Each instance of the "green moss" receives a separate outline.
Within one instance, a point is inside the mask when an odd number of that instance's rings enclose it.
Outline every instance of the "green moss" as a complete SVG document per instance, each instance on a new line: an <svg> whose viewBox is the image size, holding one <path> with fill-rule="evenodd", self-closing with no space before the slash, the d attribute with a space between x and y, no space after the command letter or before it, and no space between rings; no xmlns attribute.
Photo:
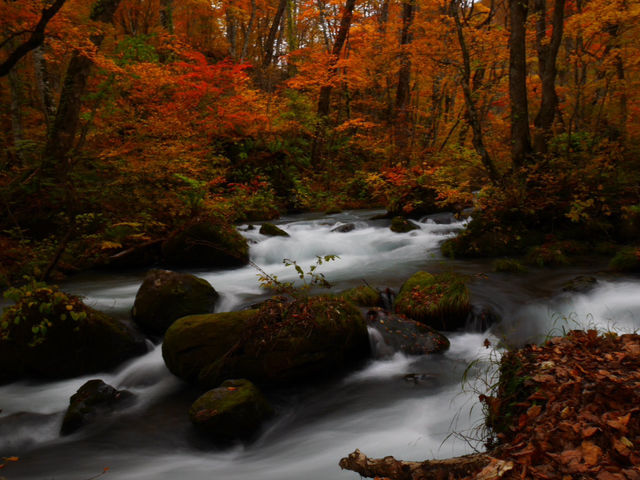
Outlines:
<svg viewBox="0 0 640 480"><path fill-rule="evenodd" d="M204 394L195 401L189 411L190 420L199 429L213 436L217 440L236 437L242 437L250 434L256 430L264 420L273 414L273 410L258 388L252 383L246 379L226 380L218 387Z"/></svg>
<svg viewBox="0 0 640 480"><path fill-rule="evenodd" d="M620 249L612 259L609 264L609 268L615 271L624 272L633 272L640 271L640 248L634 247L625 247Z"/></svg>
<svg viewBox="0 0 640 480"><path fill-rule="evenodd" d="M226 378L243 377L260 384L284 383L303 380L341 370L350 363L367 355L369 351L368 335L364 319L357 308L344 300L325 297L312 297L291 302L276 299L265 302L259 310L184 317L173 324L166 333L163 348L163 356L170 371L188 381L210 388Z"/></svg>
<svg viewBox="0 0 640 480"><path fill-rule="evenodd" d="M258 233L268 236L278 236L289 237L289 234L275 225L270 223L263 223Z"/></svg>
<svg viewBox="0 0 640 480"><path fill-rule="evenodd" d="M337 296L340 298L355 305L366 307L378 306L381 302L381 297L380 292L367 285L364 285L352 288L341 293Z"/></svg>
<svg viewBox="0 0 640 480"><path fill-rule="evenodd" d="M510 258L504 258L502 259L496 259L493 263L493 270L496 272L521 273L527 272L527 268L518 261L514 259Z"/></svg>
<svg viewBox="0 0 640 480"><path fill-rule="evenodd" d="M406 233L415 230L419 229L419 227L410 221L405 218L400 216L395 216L392 220L390 228L393 232L398 233Z"/></svg>
<svg viewBox="0 0 640 480"><path fill-rule="evenodd" d="M432 275L427 272L422 271L415 274L404 283L396 299L395 306L396 312L404 315L438 329L453 330L463 326L471 309L469 293L467 286L467 277L453 273L444 273L436 275Z"/></svg>
<svg viewBox="0 0 640 480"><path fill-rule="evenodd" d="M570 265L570 261L563 249L562 245L554 243L550 243L534 247L531 248L527 254L526 259L528 263L540 267L549 267Z"/></svg>

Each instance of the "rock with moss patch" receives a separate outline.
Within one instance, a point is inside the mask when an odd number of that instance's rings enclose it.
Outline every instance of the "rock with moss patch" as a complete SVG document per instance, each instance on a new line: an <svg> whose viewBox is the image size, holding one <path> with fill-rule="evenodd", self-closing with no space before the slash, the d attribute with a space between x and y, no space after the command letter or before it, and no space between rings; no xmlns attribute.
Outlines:
<svg viewBox="0 0 640 480"><path fill-rule="evenodd" d="M53 378L66 378L111 369L131 357L145 353L147 349L144 338L129 325L84 305L78 297L66 294L51 286L38 286L22 290L16 304L6 309L0 320L0 381L7 381L26 376Z"/></svg>
<svg viewBox="0 0 640 480"><path fill-rule="evenodd" d="M179 267L187 267L191 266L220 268L246 265L249 260L249 251L246 239L241 235L230 225L222 225L204 221L196 221L182 230L173 234L162 246L163 260L169 265Z"/></svg>
<svg viewBox="0 0 640 480"><path fill-rule="evenodd" d="M382 357L398 351L411 355L424 355L444 352L449 348L450 342L445 336L427 325L378 309L371 309L367 314L367 323L378 332L384 345L378 345L375 351Z"/></svg>
<svg viewBox="0 0 640 480"><path fill-rule="evenodd" d="M364 285L352 288L340 293L338 297L343 299L358 306L367 307L372 307L381 305L382 301L380 292L367 285Z"/></svg>
<svg viewBox="0 0 640 480"><path fill-rule="evenodd" d="M120 391L98 379L94 379L89 381L82 385L74 395L70 398L70 404L65 414L61 428L61 435L67 435L73 433L88 424L95 422L96 420L105 416L132 403L134 397L132 393L126 390Z"/></svg>
<svg viewBox="0 0 640 480"><path fill-rule="evenodd" d="M516 273L525 273L528 269L517 260L510 258L503 258L501 259L496 259L493 263L493 269L495 272Z"/></svg>
<svg viewBox="0 0 640 480"><path fill-rule="evenodd" d="M260 234L268 236L278 236L289 237L289 234L280 228L273 224L269 223L263 223L259 231Z"/></svg>
<svg viewBox="0 0 640 480"><path fill-rule="evenodd" d="M189 417L193 425L199 430L217 441L223 441L235 438L247 438L257 431L263 422L273 414L273 409L261 392L253 383L245 379L225 380L220 386L205 393L194 402L189 411Z"/></svg>
<svg viewBox="0 0 640 480"><path fill-rule="evenodd" d="M640 272L640 248L634 247L625 247L620 249L612 259L609 264L609 268L615 271L622 272Z"/></svg>
<svg viewBox="0 0 640 480"><path fill-rule="evenodd" d="M208 313L212 312L219 295L211 285L205 280L192 275L164 270L151 270L147 274L137 293L132 311L133 320L144 330L155 335L163 335L167 328L176 320L181 317L193 314Z"/></svg>
<svg viewBox="0 0 640 480"><path fill-rule="evenodd" d="M469 293L467 286L467 277L454 273L444 273L433 275L427 272L421 271L415 274L405 282L396 298L394 307L396 312L440 330L451 331L464 327L467 318L471 309Z"/></svg>
<svg viewBox="0 0 640 480"><path fill-rule="evenodd" d="M258 384L284 384L302 381L340 371L369 354L369 341L365 322L357 308L344 300L325 297L311 297L290 302L279 299L266 302L257 310L190 316L179 319L167 330L162 348L165 362L170 371L184 380L209 388L217 385L226 378L246 378Z"/></svg>
<svg viewBox="0 0 640 480"><path fill-rule="evenodd" d="M597 278L592 276L584 275L580 275L563 284L562 289L563 291L568 292L585 293L595 288L598 282Z"/></svg>
<svg viewBox="0 0 640 480"><path fill-rule="evenodd" d="M406 233L414 230L418 230L420 228L415 224L406 218L399 216L397 216L392 219L390 228L393 232L398 233Z"/></svg>
<svg viewBox="0 0 640 480"><path fill-rule="evenodd" d="M331 229L331 232L338 233L348 233L355 230L357 226L353 223L347 223L335 227Z"/></svg>

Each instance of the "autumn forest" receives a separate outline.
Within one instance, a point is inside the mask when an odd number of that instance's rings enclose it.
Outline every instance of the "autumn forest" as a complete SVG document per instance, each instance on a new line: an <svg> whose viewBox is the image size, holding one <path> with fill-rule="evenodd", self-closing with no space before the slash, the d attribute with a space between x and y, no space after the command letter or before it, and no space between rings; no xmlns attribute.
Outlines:
<svg viewBox="0 0 640 480"><path fill-rule="evenodd" d="M319 480L361 476L399 480L431 478L639 480L640 243L640 0L0 0L0 293L0 469L12 479L99 478L113 469L119 479Z"/></svg>
<svg viewBox="0 0 640 480"><path fill-rule="evenodd" d="M440 210L461 211L474 206L478 212L467 236L449 245L451 255L500 255L560 241L586 238L613 252L615 244L633 243L640 216L638 139L640 135L639 70L640 5L634 1L567 0L379 1L226 0L221 2L154 0L38 1L2 1L0 19L1 225L2 278L5 285L23 276L54 277L108 262L110 256L166 236L199 216L225 224L250 219L268 219L286 211L323 210L381 205L394 215L413 216Z"/></svg>

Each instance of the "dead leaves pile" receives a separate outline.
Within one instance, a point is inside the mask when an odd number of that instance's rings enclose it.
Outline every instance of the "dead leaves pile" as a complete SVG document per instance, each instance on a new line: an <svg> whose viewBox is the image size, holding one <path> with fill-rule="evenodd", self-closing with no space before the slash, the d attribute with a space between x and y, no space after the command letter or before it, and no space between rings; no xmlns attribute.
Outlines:
<svg viewBox="0 0 640 480"><path fill-rule="evenodd" d="M515 467L503 478L526 478L567 480L573 478L592 478L600 480L640 480L640 335L600 335L595 331L572 331L567 336L554 338L542 346L528 346L514 353L521 364L520 373L526 375L521 387L528 393L524 400L510 406L516 414L508 430L498 437L503 441L492 454L501 460L512 462Z"/></svg>

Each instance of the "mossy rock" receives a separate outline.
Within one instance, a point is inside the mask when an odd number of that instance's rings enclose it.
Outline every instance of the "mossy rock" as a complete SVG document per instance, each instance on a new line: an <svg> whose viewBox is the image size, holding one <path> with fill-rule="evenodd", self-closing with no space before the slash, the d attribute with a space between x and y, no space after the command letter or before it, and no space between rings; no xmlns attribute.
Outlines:
<svg viewBox="0 0 640 480"><path fill-rule="evenodd" d="M132 311L133 320L144 330L155 335L163 335L167 328L177 319L188 315L212 312L219 295L211 285L205 280L192 275L164 270L151 270L147 274L137 293Z"/></svg>
<svg viewBox="0 0 640 480"><path fill-rule="evenodd" d="M120 391L98 379L86 381L70 399L70 404L65 414L60 431L62 435L67 435L72 433L106 415L114 411L132 403L133 399L133 394L126 390Z"/></svg>
<svg viewBox="0 0 640 480"><path fill-rule="evenodd" d="M501 259L496 259L493 263L493 269L495 272L516 273L523 273L527 272L527 268L523 265L518 260L510 258L505 258Z"/></svg>
<svg viewBox="0 0 640 480"><path fill-rule="evenodd" d="M380 306L382 301L380 292L367 285L363 285L361 286L352 288L338 294L338 297L357 306L368 307Z"/></svg>
<svg viewBox="0 0 640 480"><path fill-rule="evenodd" d="M6 309L0 320L0 381L8 381L27 376L54 378L65 378L109 370L131 357L145 353L147 348L143 337L135 332L130 326L103 313L84 305L79 298L62 292L55 287L42 286L24 290L16 304Z"/></svg>
<svg viewBox="0 0 640 480"><path fill-rule="evenodd" d="M433 275L427 272L421 271L415 274L405 282L396 298L394 306L396 312L440 330L452 331L463 327L471 310L470 297L467 285L467 277L454 273L444 273Z"/></svg>
<svg viewBox="0 0 640 480"><path fill-rule="evenodd" d="M245 379L225 380L220 386L205 393L194 402L189 411L189 417L193 425L199 430L217 441L223 441L235 438L245 438L257 431L263 422L273 414L273 409L261 392L253 383Z"/></svg>
<svg viewBox="0 0 640 480"><path fill-rule="evenodd" d="M377 353L381 356L387 356L399 351L409 355L421 355L441 353L447 350L450 346L450 342L445 336L429 326L395 314L386 312L381 309L372 309L367 314L367 321L370 327L374 328L380 335L380 340L385 344L376 346Z"/></svg>
<svg viewBox="0 0 640 480"><path fill-rule="evenodd" d="M278 236L289 237L290 235L286 232L280 228L273 224L269 223L263 223L259 231L260 234L268 236Z"/></svg>
<svg viewBox="0 0 640 480"><path fill-rule="evenodd" d="M533 247L529 250L526 257L527 263L540 267L550 267L565 266L570 264L570 260L561 245L553 243Z"/></svg>
<svg viewBox="0 0 640 480"><path fill-rule="evenodd" d="M258 384L280 384L295 383L342 370L369 354L368 335L365 322L357 308L344 300L325 297L311 297L291 302L276 300L266 302L257 310L188 316L178 320L167 330L162 348L165 362L171 372L187 381L210 389L226 378L246 378Z"/></svg>
<svg viewBox="0 0 640 480"><path fill-rule="evenodd" d="M615 271L622 272L636 272L640 271L640 248L634 247L625 247L620 249L612 259L609 264L609 268Z"/></svg>
<svg viewBox="0 0 640 480"><path fill-rule="evenodd" d="M593 289L597 286L598 281L596 277L584 275L580 275L563 284L562 291L568 292L585 293Z"/></svg>
<svg viewBox="0 0 640 480"><path fill-rule="evenodd" d="M162 246L163 260L169 265L179 267L208 267L219 268L242 266L247 264L249 260L249 249L246 239L241 235L230 225L222 225L204 221L199 221L189 225L184 229L172 235Z"/></svg>
<svg viewBox="0 0 640 480"><path fill-rule="evenodd" d="M409 220L401 216L397 216L392 219L390 228L392 232L399 233L406 233L415 230L419 230L419 227Z"/></svg>

